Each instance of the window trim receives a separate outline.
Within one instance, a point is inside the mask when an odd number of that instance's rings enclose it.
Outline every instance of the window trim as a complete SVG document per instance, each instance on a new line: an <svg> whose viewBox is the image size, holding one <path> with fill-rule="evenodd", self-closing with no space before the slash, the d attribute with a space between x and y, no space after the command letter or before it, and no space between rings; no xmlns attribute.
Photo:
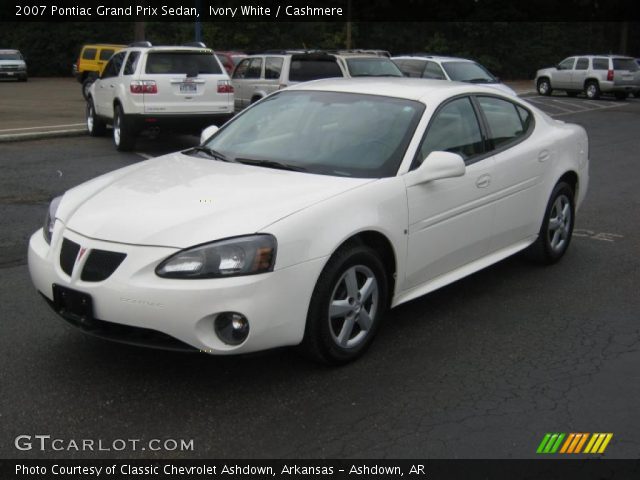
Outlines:
<svg viewBox="0 0 640 480"><path fill-rule="evenodd" d="M432 115L419 142L415 153L408 171L412 171L418 168L424 159L420 158L421 147L433 125L433 121L440 112L443 109L449 104L462 98L467 98L469 99L477 121L480 131L484 152L467 158L468 159L463 159L466 166L473 164L486 158L488 158L487 151L487 139L483 123L473 99L473 93L464 93L449 98L438 106Z"/></svg>
<svg viewBox="0 0 640 480"><path fill-rule="evenodd" d="M503 144L498 148L495 148L486 152L491 155L497 155L521 143L530 137L535 129L536 125L536 121L535 116L530 109L523 105L497 95L482 92L484 93L479 93L473 94L473 102L477 104L478 111L482 118L483 126L486 133L485 147L486 149L491 146L491 129L477 97L486 97L495 98L509 103L517 107L518 106L528 112L531 117L532 121L527 131L521 136L517 137L510 141ZM516 113L522 122L519 112L516 109Z"/></svg>

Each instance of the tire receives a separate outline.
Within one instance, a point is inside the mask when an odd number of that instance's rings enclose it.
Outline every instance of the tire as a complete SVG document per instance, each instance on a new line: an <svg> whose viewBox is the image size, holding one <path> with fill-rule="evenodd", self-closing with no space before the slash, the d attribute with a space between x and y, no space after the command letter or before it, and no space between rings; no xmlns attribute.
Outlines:
<svg viewBox="0 0 640 480"><path fill-rule="evenodd" d="M86 101L87 100L88 100L90 96L90 88L91 86L95 81L97 77L93 75L88 75L82 83L81 90L82 88L82 94Z"/></svg>
<svg viewBox="0 0 640 480"><path fill-rule="evenodd" d="M551 264L558 262L565 254L570 244L575 221L575 213L574 192L570 185L564 182L559 182L554 188L546 208L542 225L539 232L538 239L527 249L528 257L538 263Z"/></svg>
<svg viewBox="0 0 640 480"><path fill-rule="evenodd" d="M361 356L371 343L377 331L388 305L388 281L386 271L382 262L374 250L364 245L352 245L343 247L334 254L323 270L314 289L308 312L304 338L298 349L307 357L326 364L339 365L352 361ZM332 316L331 305L335 311Z"/></svg>
<svg viewBox="0 0 640 480"><path fill-rule="evenodd" d="M615 98L618 100L626 100L628 93L626 92L615 92Z"/></svg>
<svg viewBox="0 0 640 480"><path fill-rule="evenodd" d="M545 77L538 79L537 86L537 90L540 95L548 96L549 94L550 96L553 91L549 79Z"/></svg>
<svg viewBox="0 0 640 480"><path fill-rule="evenodd" d="M96 116L94 103L90 96L86 105L86 119L87 129L90 136L97 137L104 136L106 133L106 125L104 121L100 118Z"/></svg>
<svg viewBox="0 0 640 480"><path fill-rule="evenodd" d="M592 100L596 100L600 97L601 93L598 82L594 81L589 81L585 83L585 89L584 91L587 98Z"/></svg>
<svg viewBox="0 0 640 480"><path fill-rule="evenodd" d="M116 105L114 108L113 131L113 141L115 146L118 151L131 151L135 144L135 135L128 122L120 105Z"/></svg>
<svg viewBox="0 0 640 480"><path fill-rule="evenodd" d="M577 96L579 92L573 91L567 91L567 96L571 97L573 98Z"/></svg>

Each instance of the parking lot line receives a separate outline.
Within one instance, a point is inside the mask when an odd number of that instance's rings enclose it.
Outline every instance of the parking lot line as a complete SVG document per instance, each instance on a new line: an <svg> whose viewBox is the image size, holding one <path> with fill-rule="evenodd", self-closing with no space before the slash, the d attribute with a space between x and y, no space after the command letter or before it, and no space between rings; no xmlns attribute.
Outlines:
<svg viewBox="0 0 640 480"><path fill-rule="evenodd" d="M0 132L9 132L14 131L31 130L44 129L48 129L55 128L53 129L61 128L76 127L80 127L85 126L85 123L78 123L74 124L54 125L43 126L14 128L6 129L0 129Z"/></svg>
<svg viewBox="0 0 640 480"><path fill-rule="evenodd" d="M551 101L565 105L567 105L573 108L579 108L585 110L592 110L588 106L586 107L583 105L576 103L572 103L572 102L555 99L551 99Z"/></svg>
<svg viewBox="0 0 640 480"><path fill-rule="evenodd" d="M596 108L594 108L589 110L575 111L563 113L553 114L548 114L553 117L557 116L561 116L571 114L581 113L589 111L595 111L605 109L610 109L615 108L621 106L619 105L609 105L611 106L607 106Z"/></svg>

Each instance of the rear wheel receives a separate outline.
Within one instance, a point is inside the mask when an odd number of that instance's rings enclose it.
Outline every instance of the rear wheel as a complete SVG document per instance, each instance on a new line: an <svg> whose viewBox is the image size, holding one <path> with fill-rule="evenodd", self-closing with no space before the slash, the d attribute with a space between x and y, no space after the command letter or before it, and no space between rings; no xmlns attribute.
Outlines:
<svg viewBox="0 0 640 480"><path fill-rule="evenodd" d="M574 192L570 185L564 182L559 182L555 187L550 197L545 213L544 219L536 242L529 247L528 251L529 257L540 263L551 264L559 261L568 249L572 236L575 215Z"/></svg>
<svg viewBox="0 0 640 480"><path fill-rule="evenodd" d="M106 132L106 125L104 121L96 115L93 99L90 96L86 105L86 122L87 128L89 135L96 137L100 136L104 136Z"/></svg>
<svg viewBox="0 0 640 480"><path fill-rule="evenodd" d="M595 100L599 98L601 94L600 88L598 83L594 81L590 81L585 84L585 94L589 100L590 99Z"/></svg>
<svg viewBox="0 0 640 480"><path fill-rule="evenodd" d="M552 90L550 82L548 78L540 78L537 83L537 90L540 95L546 95L544 96L551 95L551 94L553 90Z"/></svg>
<svg viewBox="0 0 640 480"><path fill-rule="evenodd" d="M120 105L116 105L114 108L113 137L114 145L118 151L128 151L132 150L135 144L135 135L129 125Z"/></svg>
<svg viewBox="0 0 640 480"><path fill-rule="evenodd" d="M388 299L388 281L384 266L374 250L364 245L356 245L342 248L331 258L320 275L312 296L308 313L304 338L300 348L304 354L315 360L329 364L342 364L356 359L367 349L376 333L387 307Z"/></svg>

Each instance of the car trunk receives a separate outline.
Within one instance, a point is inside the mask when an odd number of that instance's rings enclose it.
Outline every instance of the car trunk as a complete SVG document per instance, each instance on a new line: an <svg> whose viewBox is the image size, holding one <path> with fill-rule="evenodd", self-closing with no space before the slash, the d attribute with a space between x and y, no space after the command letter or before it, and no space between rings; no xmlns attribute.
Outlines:
<svg viewBox="0 0 640 480"><path fill-rule="evenodd" d="M630 58L612 58L614 74L614 85L619 86L640 86L640 70L634 59Z"/></svg>

